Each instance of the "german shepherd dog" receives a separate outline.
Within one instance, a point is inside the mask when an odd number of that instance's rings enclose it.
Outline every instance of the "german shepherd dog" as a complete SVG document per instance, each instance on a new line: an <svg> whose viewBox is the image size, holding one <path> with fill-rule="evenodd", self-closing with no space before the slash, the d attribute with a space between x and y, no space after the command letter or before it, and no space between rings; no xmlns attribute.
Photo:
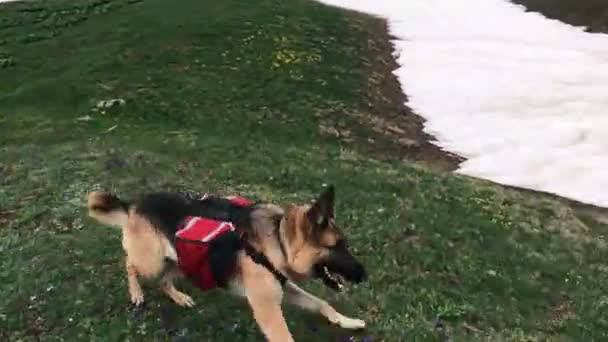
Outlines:
<svg viewBox="0 0 608 342"><path fill-rule="evenodd" d="M92 192L88 195L88 205L89 215L102 223L122 228L122 242L126 257L126 269L129 294L133 303L138 305L144 302L144 295L137 277L159 279L160 289L179 306L192 307L194 303L190 296L175 288L174 279L181 275L175 243L175 234L185 218L190 216L210 218L234 223L237 230L246 233L239 237L250 249L265 257L268 265L257 261L237 242L224 241L211 249L210 259L217 255L223 255L212 267L222 287L237 295L245 297L252 309L255 320L269 341L284 342L293 341L281 308L283 297L289 303L311 312L321 314L331 323L346 329L365 329L365 321L347 317L339 313L327 302L301 289L294 282L312 278L321 279L326 286L338 291L342 289L345 280L355 283L363 282L367 276L364 267L349 251L346 241L334 219L334 186L329 186L312 205L289 205L284 208L271 204L236 205L229 197L209 197L201 199L193 199L178 193L150 193L131 203L123 201L110 193ZM283 282L277 274L284 276Z"/></svg>

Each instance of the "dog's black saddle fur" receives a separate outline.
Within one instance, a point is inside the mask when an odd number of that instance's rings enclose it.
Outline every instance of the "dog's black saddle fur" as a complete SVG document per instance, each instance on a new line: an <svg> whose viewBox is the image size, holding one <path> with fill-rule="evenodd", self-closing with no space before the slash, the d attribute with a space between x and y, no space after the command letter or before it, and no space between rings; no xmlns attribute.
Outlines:
<svg viewBox="0 0 608 342"><path fill-rule="evenodd" d="M255 209L255 205L241 205L233 203L228 199L217 196L211 195L204 198L198 199L192 195L180 193L160 192L145 195L137 201L135 206L137 213L149 219L153 225L168 237L173 237L187 216L193 216L202 217L214 220L232 222L238 230L248 230L251 226L251 213Z"/></svg>

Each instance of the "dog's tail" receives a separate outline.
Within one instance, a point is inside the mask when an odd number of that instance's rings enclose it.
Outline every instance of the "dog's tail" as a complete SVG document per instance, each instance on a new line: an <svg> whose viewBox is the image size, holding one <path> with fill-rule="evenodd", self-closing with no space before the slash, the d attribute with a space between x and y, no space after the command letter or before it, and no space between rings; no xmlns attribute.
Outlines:
<svg viewBox="0 0 608 342"><path fill-rule="evenodd" d="M128 215L130 204L127 202L123 201L113 194L94 191L88 194L87 199L87 204L89 216L100 222L108 225L122 227L126 225L128 220Z"/></svg>

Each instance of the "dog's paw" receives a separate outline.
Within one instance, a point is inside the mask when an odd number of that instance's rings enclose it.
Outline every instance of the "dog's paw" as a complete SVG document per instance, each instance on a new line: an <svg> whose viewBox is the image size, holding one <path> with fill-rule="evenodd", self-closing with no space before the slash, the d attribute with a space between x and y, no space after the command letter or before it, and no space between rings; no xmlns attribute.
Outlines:
<svg viewBox="0 0 608 342"><path fill-rule="evenodd" d="M139 306L144 303L144 296L142 292L134 292L136 293L131 293L131 301L134 305Z"/></svg>
<svg viewBox="0 0 608 342"><path fill-rule="evenodd" d="M340 315L335 323L336 324L340 327L344 329L352 329L354 330L365 329L366 325L366 324L363 320L350 318Z"/></svg>
<svg viewBox="0 0 608 342"><path fill-rule="evenodd" d="M195 304L192 298L186 294L181 292L175 292L171 294L171 299L178 305L182 307L187 307L189 308L194 306Z"/></svg>

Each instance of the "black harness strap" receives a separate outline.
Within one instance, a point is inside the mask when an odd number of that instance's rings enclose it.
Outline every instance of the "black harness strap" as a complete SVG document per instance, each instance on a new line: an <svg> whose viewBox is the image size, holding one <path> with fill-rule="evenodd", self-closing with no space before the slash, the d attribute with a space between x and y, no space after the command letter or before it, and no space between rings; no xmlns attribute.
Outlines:
<svg viewBox="0 0 608 342"><path fill-rule="evenodd" d="M283 273L276 269L264 253L258 251L247 241L243 237L242 244L243 242L243 247L247 255L256 263L266 268L270 272L272 273L274 277L275 277L283 287L288 280L288 279Z"/></svg>
<svg viewBox="0 0 608 342"><path fill-rule="evenodd" d="M288 257L286 249L283 243L282 237L281 234L281 223L282 219L278 219L274 221L276 229L274 231L275 236L279 244L279 247L283 256L287 261Z"/></svg>
<svg viewBox="0 0 608 342"><path fill-rule="evenodd" d="M283 287L288 280L288 278L283 273L276 269L265 254L256 250L247 240L246 232L242 232L241 238L241 242L244 249L247 255L256 263L266 268L279 282ZM280 234L281 227L280 223L281 223L282 218L274 220L274 224L275 226L274 233L280 248L281 252L286 260L288 256Z"/></svg>

